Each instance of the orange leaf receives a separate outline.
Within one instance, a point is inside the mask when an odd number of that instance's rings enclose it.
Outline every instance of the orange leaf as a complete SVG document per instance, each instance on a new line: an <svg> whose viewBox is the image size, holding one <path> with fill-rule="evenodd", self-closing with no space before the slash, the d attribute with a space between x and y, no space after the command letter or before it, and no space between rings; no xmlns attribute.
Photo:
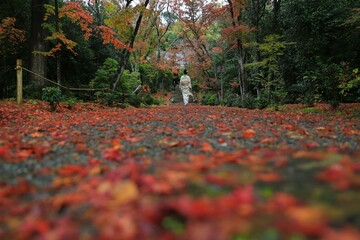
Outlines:
<svg viewBox="0 0 360 240"><path fill-rule="evenodd" d="M326 217L324 212L320 209L316 207L297 207L289 209L286 213L289 221L287 227L291 232L298 232L304 234L308 236L321 236L325 232L327 225Z"/></svg>
<svg viewBox="0 0 360 240"><path fill-rule="evenodd" d="M72 192L64 194L60 195L57 195L50 199L50 202L55 209L59 209L65 205L73 205L71 206L82 204L87 198L87 196L83 194L79 193Z"/></svg>
<svg viewBox="0 0 360 240"><path fill-rule="evenodd" d="M212 152L213 150L213 148L211 144L207 142L203 142L201 148L202 151L207 152Z"/></svg>
<svg viewBox="0 0 360 240"><path fill-rule="evenodd" d="M30 150L22 150L18 152L17 151L16 156L22 160L28 158L30 155L31 157L32 151Z"/></svg>
<svg viewBox="0 0 360 240"><path fill-rule="evenodd" d="M139 196L139 192L137 187L135 183L131 181L123 181L125 182L118 183L111 187L111 191L110 192L113 199L112 199L114 204L118 205L122 205L130 202L137 199Z"/></svg>
<svg viewBox="0 0 360 240"><path fill-rule="evenodd" d="M256 133L256 131L252 129L247 129L249 130L244 131L242 135L243 138L253 138Z"/></svg>
<svg viewBox="0 0 360 240"><path fill-rule="evenodd" d="M322 239L325 240L359 240L360 238L360 234L359 230L354 229L349 227L345 227L344 229L338 230L330 229L323 235Z"/></svg>
<svg viewBox="0 0 360 240"><path fill-rule="evenodd" d="M58 170L58 174L63 177L65 176L82 175L86 172L84 166L78 165L66 165Z"/></svg>
<svg viewBox="0 0 360 240"><path fill-rule="evenodd" d="M281 176L279 174L275 173L258 173L257 175L256 173L256 178L261 181L270 183L273 182L277 182L277 181L281 180Z"/></svg>

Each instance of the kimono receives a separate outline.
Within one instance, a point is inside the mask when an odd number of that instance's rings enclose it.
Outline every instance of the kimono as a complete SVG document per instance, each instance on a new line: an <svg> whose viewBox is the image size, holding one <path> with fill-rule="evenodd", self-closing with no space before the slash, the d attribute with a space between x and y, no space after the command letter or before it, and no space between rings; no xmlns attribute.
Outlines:
<svg viewBox="0 0 360 240"><path fill-rule="evenodd" d="M179 86L182 93L184 105L188 105L189 101L189 97L190 95L193 96L193 95L190 90L191 90L192 86L191 85L191 80L189 76L187 75L183 75L180 80L180 82Z"/></svg>

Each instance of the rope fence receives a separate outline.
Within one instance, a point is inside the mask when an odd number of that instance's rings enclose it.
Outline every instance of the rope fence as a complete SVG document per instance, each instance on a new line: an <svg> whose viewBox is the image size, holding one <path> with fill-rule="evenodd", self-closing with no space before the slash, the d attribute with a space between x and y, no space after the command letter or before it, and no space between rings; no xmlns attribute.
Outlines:
<svg viewBox="0 0 360 240"><path fill-rule="evenodd" d="M54 81L40 75L24 67L20 67L24 70L38 77L43 79L60 87L68 90L75 91L96 91L109 90L109 91L112 89L106 88L77 88L67 87L57 83L57 82Z"/></svg>
<svg viewBox="0 0 360 240"><path fill-rule="evenodd" d="M17 58L16 62L17 78L17 104L21 104L23 96L22 95L22 90L23 86L22 82L22 72L23 70L38 77L51 83L61 88L72 91L112 91L111 89L107 88L81 88L67 87L60 84L43 76L32 71L22 66L22 60Z"/></svg>
<svg viewBox="0 0 360 240"><path fill-rule="evenodd" d="M22 95L23 83L22 74L23 70L38 77L51 83L59 87L72 91L107 91L120 94L123 97L130 94L126 93L117 92L109 88L81 88L67 87L60 84L56 82L30 70L22 66L22 60L17 58L16 62L17 80L17 103L20 104L22 103L23 93ZM141 91L143 86L140 84L133 92L133 94L137 94Z"/></svg>

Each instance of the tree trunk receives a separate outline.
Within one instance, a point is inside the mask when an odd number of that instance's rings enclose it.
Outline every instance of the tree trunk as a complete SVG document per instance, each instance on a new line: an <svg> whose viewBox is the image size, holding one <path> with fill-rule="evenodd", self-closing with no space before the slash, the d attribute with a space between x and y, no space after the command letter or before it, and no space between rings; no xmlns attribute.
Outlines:
<svg viewBox="0 0 360 240"><path fill-rule="evenodd" d="M130 56L130 52L124 48L122 56L120 59L119 66L117 70L117 74L116 79L113 85L113 89L111 90L115 91L116 87L120 81L122 75L125 69L125 66Z"/></svg>
<svg viewBox="0 0 360 240"><path fill-rule="evenodd" d="M113 85L113 89L111 90L115 91L116 87L121 79L121 77L125 68L125 66L129 59L130 55L130 54L129 50L125 49L124 48L122 56L120 60L118 69L117 71L117 75L115 81ZM138 19L137 19L133 34L132 35L129 43L129 47L132 48L133 48L135 40L139 30L143 16L143 14L144 13L140 12ZM143 6L146 8L149 3L150 0L146 0ZM132 1L128 1L128 3L130 2Z"/></svg>
<svg viewBox="0 0 360 240"><path fill-rule="evenodd" d="M242 54L240 53L238 53L242 51L240 50L239 49L237 56L237 62L239 67L238 69L239 85L240 89L240 93L242 97L247 93L247 82L245 78L244 61Z"/></svg>
<svg viewBox="0 0 360 240"><path fill-rule="evenodd" d="M268 0L252 0L251 2L250 0L249 14L250 12L251 25L255 27L258 31L255 31L255 42L259 45L261 41L260 30L260 22L265 15L266 9L267 3L268 5ZM259 48L257 48L255 58L256 56L256 62L260 62L261 60L261 53ZM255 87L257 94L257 98L260 98L260 92L261 84L257 82L255 86ZM257 73L261 72L259 71L261 70L257 69Z"/></svg>
<svg viewBox="0 0 360 240"><path fill-rule="evenodd" d="M276 32L280 31L279 30L279 16L281 4L281 0L274 0L273 3L273 30Z"/></svg>
<svg viewBox="0 0 360 240"><path fill-rule="evenodd" d="M31 52L32 50L30 69L37 74L44 77L46 76L47 68L47 58L44 54L34 53L37 52L47 52L47 44L45 40L46 35L46 31L42 27L45 11L44 4L48 4L49 0L32 0L31 3ZM41 78L32 74L31 73L30 78L31 84L34 89L39 89L43 88L45 84L44 79Z"/></svg>
<svg viewBox="0 0 360 240"><path fill-rule="evenodd" d="M241 40L238 36L236 39L237 47L237 62L239 67L238 70L239 83L240 93L243 97L247 93L248 89L248 83L245 72L244 63L245 62L244 55L243 45ZM232 20L232 25L234 29L237 27L237 23L239 25L241 21L241 17L240 15L236 17L235 15L233 2L230 0L228 0L229 5L229 9Z"/></svg>
<svg viewBox="0 0 360 240"><path fill-rule="evenodd" d="M160 42L161 40L160 31L157 27L157 64L159 64L161 59L161 55ZM159 83L160 85L160 69L158 65L157 70L157 78L156 83L157 81L157 88ZM161 84L162 94L164 94L164 82L162 78Z"/></svg>
<svg viewBox="0 0 360 240"><path fill-rule="evenodd" d="M60 84L61 84L61 55L60 51L58 51L55 56L56 56L56 73L57 83ZM60 32L59 23L59 7L58 0L55 0L55 22L56 32Z"/></svg>

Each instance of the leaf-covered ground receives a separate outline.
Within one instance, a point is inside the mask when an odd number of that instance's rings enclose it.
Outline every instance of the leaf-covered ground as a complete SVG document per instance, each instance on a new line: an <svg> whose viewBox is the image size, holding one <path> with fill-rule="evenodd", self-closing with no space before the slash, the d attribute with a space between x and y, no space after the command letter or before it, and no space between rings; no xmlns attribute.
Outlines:
<svg viewBox="0 0 360 240"><path fill-rule="evenodd" d="M17 105L13 102L2 101L0 107L0 239L187 239L191 240L262 239L267 240L286 239L299 240L303 239L350 240L360 239L360 143L359 104L348 104L335 111L328 110L323 106L311 109L296 106L288 106L281 111L259 110L248 110L236 108L198 106L175 106L133 109L109 108L93 104L79 103L71 111L62 106L56 113L49 112L46 103Z"/></svg>

